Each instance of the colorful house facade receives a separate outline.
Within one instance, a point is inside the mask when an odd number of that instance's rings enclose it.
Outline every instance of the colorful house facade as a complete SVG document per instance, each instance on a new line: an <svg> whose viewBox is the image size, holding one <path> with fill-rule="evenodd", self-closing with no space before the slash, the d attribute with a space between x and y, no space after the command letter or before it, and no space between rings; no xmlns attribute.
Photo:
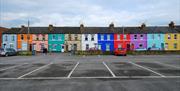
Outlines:
<svg viewBox="0 0 180 91"><path fill-rule="evenodd" d="M166 34L147 34L147 49L152 50L164 50L165 37L163 36Z"/></svg>
<svg viewBox="0 0 180 91"><path fill-rule="evenodd" d="M0 48L4 47L3 46L3 42L2 44L3 40L2 37L3 39L2 33L8 30L8 28L0 27Z"/></svg>
<svg viewBox="0 0 180 91"><path fill-rule="evenodd" d="M32 45L34 50L39 51L39 52L43 50L43 48L48 48L48 34L32 34Z"/></svg>
<svg viewBox="0 0 180 91"><path fill-rule="evenodd" d="M114 51L114 34L113 33L109 33L107 34L98 34L98 49L104 51Z"/></svg>
<svg viewBox="0 0 180 91"><path fill-rule="evenodd" d="M15 34L3 34L2 39L3 39L3 43L2 44L3 48L12 48L16 50L17 50L17 35Z"/></svg>
<svg viewBox="0 0 180 91"><path fill-rule="evenodd" d="M49 49L48 47L49 51L60 52L64 52L64 48L65 38L65 34L48 34L48 39Z"/></svg>
<svg viewBox="0 0 180 91"><path fill-rule="evenodd" d="M130 34L114 34L114 47L115 49L120 48L127 48L127 50L130 50L130 43L131 37L130 39Z"/></svg>

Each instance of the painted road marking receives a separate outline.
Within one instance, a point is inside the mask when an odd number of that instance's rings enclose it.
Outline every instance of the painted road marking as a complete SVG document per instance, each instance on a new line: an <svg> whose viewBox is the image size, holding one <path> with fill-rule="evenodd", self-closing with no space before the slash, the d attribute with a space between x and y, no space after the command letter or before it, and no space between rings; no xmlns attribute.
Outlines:
<svg viewBox="0 0 180 91"><path fill-rule="evenodd" d="M109 71L113 77L116 77L114 73L112 71L107 65L104 61L102 62L104 65Z"/></svg>
<svg viewBox="0 0 180 91"><path fill-rule="evenodd" d="M164 63L158 62L154 62L160 64L174 68L180 69L180 67L179 67L172 65Z"/></svg>
<svg viewBox="0 0 180 91"><path fill-rule="evenodd" d="M151 78L153 79L163 78L161 76L130 76L132 77L126 76L118 76L114 77L69 77L72 79L151 79ZM0 78L0 80L21 80L19 79L26 80L42 80L55 79L53 80L62 79L70 79L66 77L33 77L31 78ZM165 76L167 77L163 77L164 80L165 79L168 78L166 79L171 78L180 78L180 76Z"/></svg>
<svg viewBox="0 0 180 91"><path fill-rule="evenodd" d="M13 66L2 69L0 69L0 71L2 71L10 69L21 66L29 63L24 63L22 64Z"/></svg>
<svg viewBox="0 0 180 91"><path fill-rule="evenodd" d="M52 62L48 64L40 67L34 70L23 75L18 77L17 79L23 78L24 77L28 75L33 73L34 72L44 68L47 67L52 64Z"/></svg>
<svg viewBox="0 0 180 91"><path fill-rule="evenodd" d="M68 78L70 78L72 74L79 64L79 62L76 63L76 64L67 77Z"/></svg>
<svg viewBox="0 0 180 91"><path fill-rule="evenodd" d="M144 69L154 73L162 77L167 77L165 75L161 74L150 69L137 64L129 61L128 63L130 63L134 65Z"/></svg>

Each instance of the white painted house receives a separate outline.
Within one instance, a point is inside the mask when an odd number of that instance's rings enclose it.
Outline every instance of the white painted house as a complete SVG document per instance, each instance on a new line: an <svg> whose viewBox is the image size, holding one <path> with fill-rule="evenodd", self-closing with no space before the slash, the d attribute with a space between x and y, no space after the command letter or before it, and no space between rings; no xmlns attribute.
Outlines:
<svg viewBox="0 0 180 91"><path fill-rule="evenodd" d="M82 40L81 38L82 49L83 51L87 50L91 50L99 48L98 47L98 43L97 45L98 41L97 34L82 34L82 38L81 36Z"/></svg>

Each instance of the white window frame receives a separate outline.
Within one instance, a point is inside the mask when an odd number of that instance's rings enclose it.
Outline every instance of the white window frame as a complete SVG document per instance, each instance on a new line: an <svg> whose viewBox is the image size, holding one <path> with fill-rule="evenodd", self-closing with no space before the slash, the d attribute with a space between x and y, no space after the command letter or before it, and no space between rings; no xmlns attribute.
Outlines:
<svg viewBox="0 0 180 91"><path fill-rule="evenodd" d="M102 33L100 36L101 41L102 40L104 40L104 35Z"/></svg>

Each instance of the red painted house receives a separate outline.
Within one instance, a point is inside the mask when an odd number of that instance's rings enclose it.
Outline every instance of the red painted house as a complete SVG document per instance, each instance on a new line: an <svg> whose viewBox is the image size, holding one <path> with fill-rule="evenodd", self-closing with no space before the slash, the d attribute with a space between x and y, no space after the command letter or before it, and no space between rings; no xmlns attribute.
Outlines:
<svg viewBox="0 0 180 91"><path fill-rule="evenodd" d="M130 39L130 34L114 34L114 46L115 50L117 48L127 48L127 50L130 50L130 43L131 37Z"/></svg>
<svg viewBox="0 0 180 91"><path fill-rule="evenodd" d="M2 33L7 30L9 29L2 27L0 27L0 49L2 46Z"/></svg>

